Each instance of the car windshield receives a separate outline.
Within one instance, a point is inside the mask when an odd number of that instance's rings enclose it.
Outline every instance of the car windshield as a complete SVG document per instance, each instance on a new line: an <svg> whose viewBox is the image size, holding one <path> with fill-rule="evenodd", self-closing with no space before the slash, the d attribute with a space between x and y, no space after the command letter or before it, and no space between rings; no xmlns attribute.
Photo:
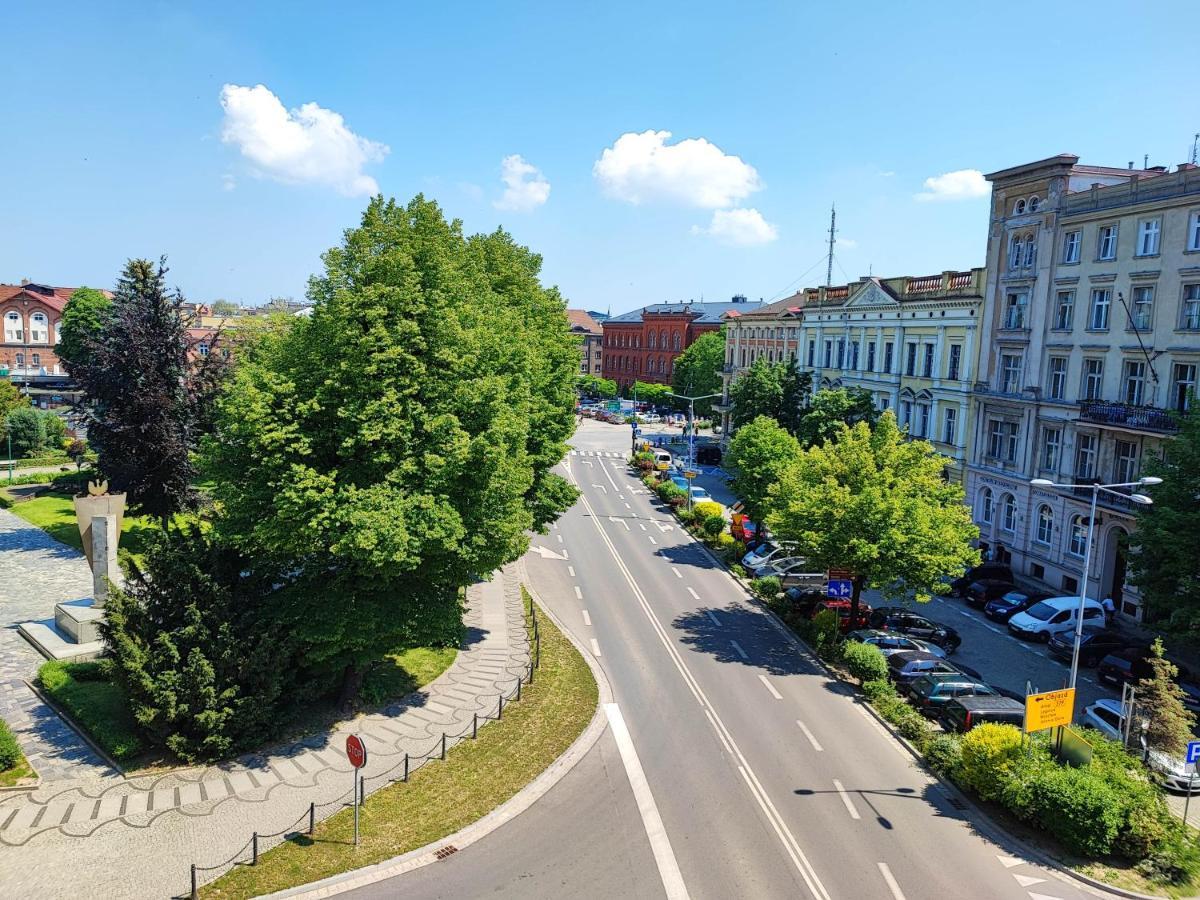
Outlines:
<svg viewBox="0 0 1200 900"><path fill-rule="evenodd" d="M1028 599L1027 596L1019 592L1011 591L999 598L1000 603L1011 606L1017 605Z"/></svg>
<svg viewBox="0 0 1200 900"><path fill-rule="evenodd" d="M1043 601L1036 604L1026 611L1025 614L1040 621L1046 621L1057 612L1054 606Z"/></svg>

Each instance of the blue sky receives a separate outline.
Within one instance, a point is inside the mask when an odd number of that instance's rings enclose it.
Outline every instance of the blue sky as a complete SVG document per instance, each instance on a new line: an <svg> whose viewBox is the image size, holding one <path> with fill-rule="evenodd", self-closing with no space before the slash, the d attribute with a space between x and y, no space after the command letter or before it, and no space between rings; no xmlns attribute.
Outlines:
<svg viewBox="0 0 1200 900"><path fill-rule="evenodd" d="M351 13L326 3L30 4L0 12L8 49L0 63L0 110L8 132L0 147L0 280L110 286L126 257L168 255L174 281L190 299L261 302L272 296L301 296L324 251L355 223L372 187L403 200L424 191L473 232L503 226L544 256L544 280L558 285L574 306L620 311L663 300L780 297L786 287L820 284L830 202L837 201L840 233L835 282L868 274L924 274L983 263L987 200L971 194L972 176L957 177L969 196L921 201L926 179L964 170L991 171L1065 151L1097 164L1185 162L1200 113L1182 28L1194 11L1186 0L1168 0L1143 14L1124 4L1094 2L1058 17L1043 3L976 4L616 3L343 4Z"/></svg>

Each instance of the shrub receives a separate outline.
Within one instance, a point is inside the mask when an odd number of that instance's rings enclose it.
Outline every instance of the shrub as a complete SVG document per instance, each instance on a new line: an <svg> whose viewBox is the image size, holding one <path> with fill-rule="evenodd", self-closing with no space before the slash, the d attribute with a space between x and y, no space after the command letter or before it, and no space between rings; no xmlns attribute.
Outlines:
<svg viewBox="0 0 1200 900"><path fill-rule="evenodd" d="M778 576L767 576L760 578L755 578L751 585L753 591L759 596L765 599L772 598L781 591L781 582Z"/></svg>
<svg viewBox="0 0 1200 900"><path fill-rule="evenodd" d="M742 541L734 539L731 552L734 554L736 559L739 560L745 556L746 552L746 544Z"/></svg>
<svg viewBox="0 0 1200 900"><path fill-rule="evenodd" d="M1200 876L1200 848L1180 823L1173 823L1165 837L1137 867L1138 872L1156 882L1179 885L1192 882Z"/></svg>
<svg viewBox="0 0 1200 900"><path fill-rule="evenodd" d="M731 573L740 578L746 578L747 574L746 569L739 562L735 562L730 567Z"/></svg>
<svg viewBox="0 0 1200 900"><path fill-rule="evenodd" d="M67 427L63 418L52 411L47 410L41 412L46 438L46 447L52 451L64 449Z"/></svg>
<svg viewBox="0 0 1200 900"><path fill-rule="evenodd" d="M21 407L10 412L7 417L6 424L7 435L10 440L13 453L16 457L32 456L43 452L47 444L46 424L47 420L41 411L28 407Z"/></svg>
<svg viewBox="0 0 1200 900"><path fill-rule="evenodd" d="M830 653L837 644L840 638L840 624L837 614L831 610L826 609L819 612L812 620L814 641L819 655L824 656ZM766 579L758 579L762 581Z"/></svg>
<svg viewBox="0 0 1200 900"><path fill-rule="evenodd" d="M1006 777L1001 787L999 799L1001 803L1023 821L1033 821L1036 812L1035 803L1036 785L1046 778L1057 766L1043 742L1033 740L1023 753L1011 760ZM956 778L965 784L960 772Z"/></svg>
<svg viewBox="0 0 1200 900"><path fill-rule="evenodd" d="M12 769L19 764L23 756L15 737L6 722L0 719L0 771Z"/></svg>
<svg viewBox="0 0 1200 900"><path fill-rule="evenodd" d="M886 678L888 673L886 658L878 647L872 644L849 641L843 649L843 658L851 674L861 682Z"/></svg>
<svg viewBox="0 0 1200 900"><path fill-rule="evenodd" d="M1118 796L1105 780L1090 768L1073 769L1055 766L1047 771L1046 776L1031 783L1034 819L1072 852L1091 857L1107 855L1111 850L1122 823L1122 811ZM966 759L966 749L964 741L964 764Z"/></svg>
<svg viewBox="0 0 1200 900"><path fill-rule="evenodd" d="M709 501L702 501L694 504L694 510L697 516L706 519L714 516L718 517L722 517L722 509L719 503Z"/></svg>
<svg viewBox="0 0 1200 900"><path fill-rule="evenodd" d="M737 554L736 547L736 542L732 535L727 532L722 532L716 536L716 545L718 549L731 555L735 559L742 558Z"/></svg>
<svg viewBox="0 0 1200 900"><path fill-rule="evenodd" d="M961 761L961 740L958 734L947 733L938 735L931 740L925 750L926 760L934 770L944 775L953 776Z"/></svg>
<svg viewBox="0 0 1200 900"><path fill-rule="evenodd" d="M898 698L896 691L891 682L885 679L876 679L862 682L862 689L868 700L874 705L883 698L891 696Z"/></svg>
<svg viewBox="0 0 1200 900"><path fill-rule="evenodd" d="M995 800L999 798L1012 761L1022 752L1022 732L1013 725L995 723L984 723L969 731L962 739L962 758L960 772L962 782L977 793L983 800Z"/></svg>
<svg viewBox="0 0 1200 900"><path fill-rule="evenodd" d="M719 515L705 517L702 522L702 530L709 538L715 538L723 532L726 524L724 518Z"/></svg>

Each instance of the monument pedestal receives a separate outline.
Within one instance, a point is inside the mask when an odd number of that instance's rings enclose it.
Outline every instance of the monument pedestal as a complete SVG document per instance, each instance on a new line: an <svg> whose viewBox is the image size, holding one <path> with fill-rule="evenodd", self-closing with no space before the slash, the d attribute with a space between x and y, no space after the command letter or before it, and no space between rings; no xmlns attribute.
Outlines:
<svg viewBox="0 0 1200 900"><path fill-rule="evenodd" d="M104 647L99 630L99 623L103 616L103 609L94 607L92 597L56 604L53 619L22 623L18 627L18 631L40 652L49 659L73 661L83 661L97 658L102 654Z"/></svg>

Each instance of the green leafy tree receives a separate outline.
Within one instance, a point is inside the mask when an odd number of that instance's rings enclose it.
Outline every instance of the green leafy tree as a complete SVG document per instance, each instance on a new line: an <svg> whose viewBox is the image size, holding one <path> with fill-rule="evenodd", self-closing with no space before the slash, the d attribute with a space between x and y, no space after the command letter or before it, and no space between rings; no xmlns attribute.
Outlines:
<svg viewBox="0 0 1200 900"><path fill-rule="evenodd" d="M232 301L224 299L217 299L211 305L211 309L214 316L232 316L240 314L241 310L240 306Z"/></svg>
<svg viewBox="0 0 1200 900"><path fill-rule="evenodd" d="M617 383L613 380L591 375L581 375L578 379L578 389L584 394L589 396L610 399L615 398L618 392Z"/></svg>
<svg viewBox="0 0 1200 900"><path fill-rule="evenodd" d="M907 441L890 412L885 412L873 431L864 421L852 427L842 425L834 440L802 451L768 492L766 523L780 540L793 541L814 569L843 568L853 572L852 614L856 614L863 588L879 589L887 598L901 598L914 591L917 601L927 601L933 588L943 579L977 563L980 555L969 544L979 533L964 502L962 486L942 480L943 460L926 441Z"/></svg>
<svg viewBox="0 0 1200 900"><path fill-rule="evenodd" d="M32 457L44 451L47 443L46 420L40 411L27 406L17 408L8 414L6 421L7 436L11 441L12 451L15 458Z"/></svg>
<svg viewBox="0 0 1200 900"><path fill-rule="evenodd" d="M673 391L678 394L694 397L720 393L722 389L722 371L725 353L725 339L724 330L708 332L700 336L675 360L672 379ZM712 412L712 398L694 403L696 415L710 416Z"/></svg>
<svg viewBox="0 0 1200 900"><path fill-rule="evenodd" d="M1184 705L1184 693L1177 682L1178 668L1164 657L1164 647L1161 639L1157 638L1151 646L1151 654L1148 660L1152 668L1152 674L1138 682L1136 687L1138 703L1147 711L1149 726L1146 736L1150 748L1160 749L1172 754L1180 755L1185 751L1192 734L1195 718Z"/></svg>
<svg viewBox="0 0 1200 900"><path fill-rule="evenodd" d="M89 359L90 347L99 337L112 305L111 299L99 290L82 286L73 292L63 310L59 338L55 351L69 373L75 367L84 365Z"/></svg>
<svg viewBox="0 0 1200 900"><path fill-rule="evenodd" d="M217 431L204 447L223 538L252 557L277 562L293 580L275 627L301 644L306 664L339 675L341 704L353 702L367 662L405 646L456 641L461 627L460 588L524 553L530 530L540 529L575 500L575 490L550 470L563 457L572 428L579 349L567 330L564 298L538 281L542 259L501 231L466 238L458 221L448 222L437 205L418 196L406 206L376 198L340 245L324 254L325 272L309 282L313 313L242 357L218 406Z"/></svg>
<svg viewBox="0 0 1200 900"><path fill-rule="evenodd" d="M735 430L761 416L766 416L779 421L784 391L782 365L769 363L761 356L730 385L729 395L732 404L731 427Z"/></svg>
<svg viewBox="0 0 1200 900"><path fill-rule="evenodd" d="M730 442L727 464L735 473L731 483L732 490L743 502L753 521L760 521L768 508L769 489L778 481L783 470L795 462L801 451L801 445L778 422L767 416L760 416L736 431Z"/></svg>
<svg viewBox="0 0 1200 900"><path fill-rule="evenodd" d="M780 424L794 436L799 436L801 432L801 423L809 408L812 392L812 372L800 372L796 357L789 357L785 363L781 378L782 385L780 410L778 416Z"/></svg>
<svg viewBox="0 0 1200 900"><path fill-rule="evenodd" d="M674 399L671 395L672 389L671 385L636 381L627 390L627 396L640 402L669 406L674 404Z"/></svg>
<svg viewBox="0 0 1200 900"><path fill-rule="evenodd" d="M67 427L63 418L52 411L46 410L40 413L42 418L46 437L46 449L56 451L64 449Z"/></svg>
<svg viewBox="0 0 1200 900"><path fill-rule="evenodd" d="M7 428L7 418L10 413L18 409L28 408L30 404L29 398L22 394L12 382L5 378L0 377L0 439L5 439L8 433Z"/></svg>
<svg viewBox="0 0 1200 900"><path fill-rule="evenodd" d="M862 421L873 427L880 417L872 396L868 390L857 387L819 390L801 417L796 435L800 442L807 447L825 443L837 435L842 425L852 426Z"/></svg>
<svg viewBox="0 0 1200 900"><path fill-rule="evenodd" d="M1190 410L1179 418L1179 433L1166 444L1164 457L1160 459L1147 454L1143 473L1163 478L1163 483L1146 489L1154 505L1137 507L1137 527L1129 538L1131 579L1139 587L1149 615L1181 630L1200 630L1200 555L1196 551L1197 537L1200 533L1200 438L1200 402L1192 401Z"/></svg>

